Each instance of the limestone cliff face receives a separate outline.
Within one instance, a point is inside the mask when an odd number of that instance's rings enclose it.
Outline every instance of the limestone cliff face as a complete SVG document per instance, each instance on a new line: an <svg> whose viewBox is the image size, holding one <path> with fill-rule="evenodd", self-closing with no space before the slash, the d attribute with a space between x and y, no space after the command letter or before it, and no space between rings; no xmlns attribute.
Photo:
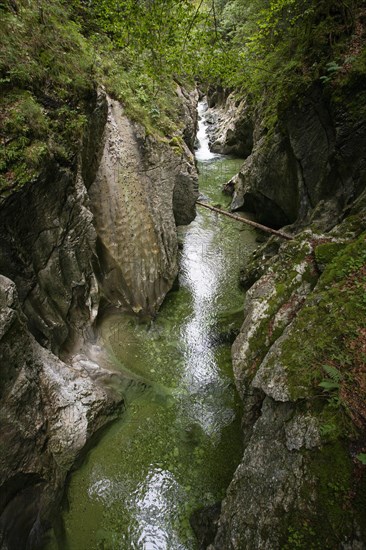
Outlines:
<svg viewBox="0 0 366 550"><path fill-rule="evenodd" d="M234 155L240 158L246 158L251 154L253 147L253 117L248 102L244 99L237 99L234 94L226 94L222 91L220 95L215 101L215 94L208 94L208 104L209 108L205 115L211 150L216 153Z"/></svg>
<svg viewBox="0 0 366 550"><path fill-rule="evenodd" d="M98 312L101 296L103 304L147 315L154 315L175 278L177 271L177 247L175 224L187 224L194 218L197 193L197 176L192 153L182 140L177 148L145 134L141 126L128 120L119 104L100 92L91 111L89 123L79 161L67 168L61 167L55 162L48 164L39 180L32 182L0 205L0 272L15 282L29 328L38 341L58 354L63 350L71 350L78 341L86 338Z"/></svg>
<svg viewBox="0 0 366 550"><path fill-rule="evenodd" d="M97 235L97 248L100 268L98 274L99 283L107 302L118 307L147 315L154 315L177 275L177 242L173 208L175 199L178 203L183 192L185 198L177 212L178 221L190 221L193 217L196 197L194 165L192 154L183 143L178 151L146 134L142 126L129 120L118 102L108 98L108 111L103 153L95 179L88 189Z"/></svg>
<svg viewBox="0 0 366 550"><path fill-rule="evenodd" d="M304 226L314 220L323 229L328 229L337 223L344 208L354 200L365 187L366 148L366 126L364 120L355 120L351 113L347 113L341 106L333 104L316 87L301 100L301 104L294 104L283 113L279 122L272 133L266 134L259 115L254 132L254 145L253 152L244 163L239 173L225 187L233 196L231 210L244 209L254 212L259 222L276 227L294 223Z"/></svg>
<svg viewBox="0 0 366 550"><path fill-rule="evenodd" d="M85 327L92 324L96 315L99 301L97 283L92 264L95 257L95 246L96 236L86 190L78 173L52 163L46 169L41 179L11 197L2 205L0 220L0 272L13 280L16 284L22 306L27 318L29 328L41 344L48 347L58 354L61 349L81 335Z"/></svg>
<svg viewBox="0 0 366 550"><path fill-rule="evenodd" d="M94 334L93 323L105 306L153 316L172 284L177 272L177 246L175 223L188 223L194 218L197 180L193 156L181 137L171 144L146 135L142 127L128 120L121 106L100 91L89 111L89 122L78 160L64 168L52 160L45 168L41 177L25 186L0 205L0 378L0 449L0 547L9 550L38 547L40 537L53 506L61 497L67 473L92 435L107 422L114 418L123 405L123 392L130 382L115 372L102 352L93 346Z"/></svg>

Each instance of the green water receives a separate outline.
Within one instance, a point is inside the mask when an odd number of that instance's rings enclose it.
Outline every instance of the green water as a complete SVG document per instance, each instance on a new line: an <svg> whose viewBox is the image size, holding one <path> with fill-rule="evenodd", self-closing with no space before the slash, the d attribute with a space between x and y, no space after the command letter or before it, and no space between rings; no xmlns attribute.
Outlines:
<svg viewBox="0 0 366 550"><path fill-rule="evenodd" d="M195 221L187 228L180 228L180 236L183 246L181 253L180 288L168 295L156 320L147 326L127 316L111 316L102 323L100 334L101 342L122 370L134 373L149 383L145 391L132 388L126 394L127 410L105 433L98 445L90 451L82 465L71 477L62 514L63 535L47 547L74 550L112 549L175 550L196 550L197 545L189 523L189 516L195 509L215 503L222 498L241 456L240 409L232 378L230 355L230 335L241 326L243 297L237 283L239 270L255 245L253 232L236 222L201 209ZM228 199L220 193L220 185L238 170L238 160L218 158L200 165L200 188L213 204L227 205Z"/></svg>

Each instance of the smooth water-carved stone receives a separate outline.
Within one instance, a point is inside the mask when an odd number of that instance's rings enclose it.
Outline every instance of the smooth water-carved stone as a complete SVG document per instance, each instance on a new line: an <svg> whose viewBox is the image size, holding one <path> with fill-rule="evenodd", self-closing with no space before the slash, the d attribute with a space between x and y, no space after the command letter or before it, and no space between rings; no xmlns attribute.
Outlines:
<svg viewBox="0 0 366 550"><path fill-rule="evenodd" d="M1 322L0 345L1 382L0 391L1 402L0 411L0 491L2 497L0 501L0 547L12 550L29 547L40 546L36 539L51 514L53 504L62 494L67 473L91 436L102 426L115 417L123 402L123 398L107 388L107 384L113 374L97 365L100 376L104 373L103 386L90 372L92 367L80 358L71 364L67 364L39 345L27 329L25 316L21 311L14 282L0 275L0 318Z"/></svg>
<svg viewBox="0 0 366 550"><path fill-rule="evenodd" d="M98 253L100 265L99 282L107 302L122 309L126 309L144 315L154 315L177 275L177 237L172 205L177 180L185 186L188 199L194 204L194 173L189 174L187 157L188 153L178 153L167 145L147 136L142 126L131 122L125 114L121 105L112 99L108 99L108 117L105 133L104 150L95 180L88 189L98 237Z"/></svg>

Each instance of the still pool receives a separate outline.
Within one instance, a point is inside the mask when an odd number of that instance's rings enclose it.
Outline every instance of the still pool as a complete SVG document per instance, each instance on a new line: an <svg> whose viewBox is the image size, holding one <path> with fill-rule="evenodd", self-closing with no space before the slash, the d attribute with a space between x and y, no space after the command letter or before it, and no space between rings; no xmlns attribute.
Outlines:
<svg viewBox="0 0 366 550"><path fill-rule="evenodd" d="M179 281L180 287L168 295L155 321L146 325L128 316L111 316L103 320L99 337L117 366L145 381L146 386L143 390L140 384L132 385L126 394L127 408L120 418L105 431L100 441L87 455L80 468L71 475L62 512L62 528L47 548L67 550L131 550L196 550L197 546L189 521L190 514L198 508L213 504L222 499L241 456L240 407L231 372L230 348L233 336L240 326L242 319L243 295L238 286L238 272L255 246L255 234L245 226L202 209L190 226L179 229L182 246ZM200 163L200 190L215 204L227 205L229 199L220 193L221 184L237 172L239 160L215 157Z"/></svg>

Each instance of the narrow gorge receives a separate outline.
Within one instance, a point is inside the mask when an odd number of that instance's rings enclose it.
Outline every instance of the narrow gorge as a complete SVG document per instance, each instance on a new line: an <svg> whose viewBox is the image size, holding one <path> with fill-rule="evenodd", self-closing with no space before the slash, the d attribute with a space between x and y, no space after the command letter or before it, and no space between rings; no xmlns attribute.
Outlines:
<svg viewBox="0 0 366 550"><path fill-rule="evenodd" d="M366 16L364 1L262 0L87 0L6 0L0 4L0 532L1 550L362 550L366 545ZM239 220L257 222L256 230Z"/></svg>

